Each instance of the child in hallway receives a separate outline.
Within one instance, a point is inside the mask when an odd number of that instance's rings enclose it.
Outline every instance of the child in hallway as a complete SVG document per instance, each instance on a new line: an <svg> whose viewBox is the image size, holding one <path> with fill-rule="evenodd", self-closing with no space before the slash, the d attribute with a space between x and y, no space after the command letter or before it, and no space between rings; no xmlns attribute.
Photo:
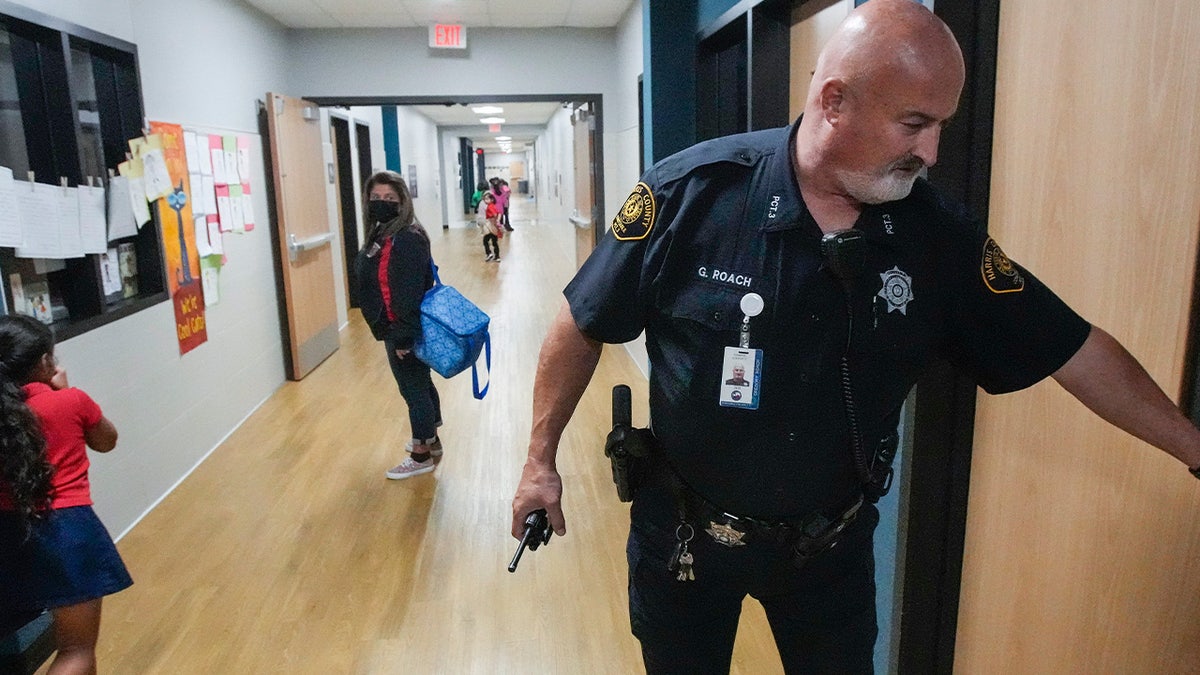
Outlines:
<svg viewBox="0 0 1200 675"><path fill-rule="evenodd" d="M508 217L509 209L509 201L511 191L506 180L498 177L494 177L489 180L495 200L499 215L498 224L502 229L511 232L512 228Z"/></svg>
<svg viewBox="0 0 1200 675"><path fill-rule="evenodd" d="M0 580L0 608L15 612L51 610L57 654L48 673L96 673L96 644L101 621L101 599L133 584L110 536L93 511L89 485L87 447L106 453L116 446L117 430L85 392L68 386L65 370L57 365L51 329L28 316L10 315L0 317Z"/></svg>
<svg viewBox="0 0 1200 675"><path fill-rule="evenodd" d="M492 262L500 262L499 240L503 235L504 231L499 224L500 209L496 205L495 198L491 192L485 192L480 202L477 213L477 219L481 224L483 235L483 243L486 256L485 261Z"/></svg>

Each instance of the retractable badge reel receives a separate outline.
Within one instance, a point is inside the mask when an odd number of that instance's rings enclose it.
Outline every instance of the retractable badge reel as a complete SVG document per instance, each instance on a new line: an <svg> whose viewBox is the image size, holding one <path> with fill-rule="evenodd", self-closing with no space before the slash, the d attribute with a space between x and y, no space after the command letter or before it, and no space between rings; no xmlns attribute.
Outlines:
<svg viewBox="0 0 1200 675"><path fill-rule="evenodd" d="M729 346L725 348L721 379L719 404L724 407L734 407L754 410L758 408L760 400L762 368L762 349L750 349L750 323L752 318L760 315L764 307L764 299L758 293L747 293L741 299L739 307L744 315L739 335L739 343L737 347Z"/></svg>

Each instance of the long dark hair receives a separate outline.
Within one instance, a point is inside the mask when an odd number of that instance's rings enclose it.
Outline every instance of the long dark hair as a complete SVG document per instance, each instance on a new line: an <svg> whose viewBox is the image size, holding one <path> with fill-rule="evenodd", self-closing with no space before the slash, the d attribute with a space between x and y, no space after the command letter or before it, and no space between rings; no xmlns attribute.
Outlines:
<svg viewBox="0 0 1200 675"><path fill-rule="evenodd" d="M18 513L26 523L38 516L50 503L53 468L46 455L45 441L38 418L26 403L21 386L29 382L43 357L53 353L54 339L48 327L30 317L18 315L0 316L0 479L8 485Z"/></svg>
<svg viewBox="0 0 1200 675"><path fill-rule="evenodd" d="M365 184L363 194L363 221L368 228L368 234L364 241L365 246L376 240L390 237L405 229L411 230L417 233L428 242L429 238L424 228L416 218L411 196L403 177L397 172L386 170L377 172L368 178ZM374 187L381 184L391 186L400 198L398 205L399 214L397 218L386 223L375 223L370 215L369 202L371 192Z"/></svg>

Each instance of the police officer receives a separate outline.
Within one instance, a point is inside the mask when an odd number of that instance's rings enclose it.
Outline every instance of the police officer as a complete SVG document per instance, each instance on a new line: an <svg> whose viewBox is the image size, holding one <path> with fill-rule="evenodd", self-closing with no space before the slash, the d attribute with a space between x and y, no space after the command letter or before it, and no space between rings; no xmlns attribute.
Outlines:
<svg viewBox="0 0 1200 675"><path fill-rule="evenodd" d="M912 0L873 0L853 11L821 53L801 118L792 127L711 140L663 160L644 175L614 220L611 231L565 290L566 300L543 345L535 381L533 426L528 456L513 504L513 535L519 537L526 513L544 507L557 534L566 533L555 456L561 434L595 368L603 343L628 342L644 330L651 366L650 407L655 446L648 477L634 494L628 544L630 617L648 672L727 672L742 601L748 593L762 602L787 672L871 672L876 629L872 532L879 516L872 502L885 491L900 409L907 392L934 358L947 358L992 394L1022 389L1050 376L1101 416L1195 467L1200 466L1200 434L1114 339L1079 317L1034 276L1011 260L960 208L945 201L917 172L935 163L940 130L956 108L965 75L961 53L946 25ZM729 386L722 376L742 366L748 387Z"/></svg>

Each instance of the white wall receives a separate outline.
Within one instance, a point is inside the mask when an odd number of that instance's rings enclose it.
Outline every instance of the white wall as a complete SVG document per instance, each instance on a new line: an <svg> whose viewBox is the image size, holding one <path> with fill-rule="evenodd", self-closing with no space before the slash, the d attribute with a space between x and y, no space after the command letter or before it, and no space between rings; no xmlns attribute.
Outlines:
<svg viewBox="0 0 1200 675"><path fill-rule="evenodd" d="M442 177L439 170L438 143L438 130L431 119L408 106L399 106L396 110L402 174L412 189L410 169L416 166L418 195L413 201L417 219L429 230L439 229L443 224L443 206L441 192Z"/></svg>
<svg viewBox="0 0 1200 675"><path fill-rule="evenodd" d="M442 182L445 194L445 204L446 208L443 215L443 224L454 227L473 226L473 216L462 214L463 191L460 181L462 168L459 163L459 155L460 137L457 132L449 132L442 129L439 133L439 141L441 149L441 162Z"/></svg>
<svg viewBox="0 0 1200 675"><path fill-rule="evenodd" d="M528 28L524 29L471 28L469 49L462 53L445 54L429 49L426 28L407 29L321 29L293 31L290 35L289 87L299 96L422 96L466 94L556 94L602 93L607 98L616 94L612 72L615 29Z"/></svg>
<svg viewBox="0 0 1200 675"><path fill-rule="evenodd" d="M570 109L561 109L550 118L545 130L536 141L535 150L538 180L536 191L539 212L543 222L553 224L560 223L564 227L574 227L568 220L574 208L574 140Z"/></svg>
<svg viewBox="0 0 1200 675"><path fill-rule="evenodd" d="M110 455L92 455L92 487L97 511L113 533L123 533L182 478L284 381L284 367L261 147L254 148L252 171L259 225L252 233L225 237L228 263L221 273L221 302L207 310L208 343L180 357L170 301L61 343L56 350L73 383L93 396L120 430L120 444ZM210 131L258 132L256 101L285 84L286 34L278 25L240 3L225 0L15 0L19 4L137 45L147 119L180 123Z"/></svg>
<svg viewBox="0 0 1200 675"><path fill-rule="evenodd" d="M626 12L617 28L615 58L616 85L618 94L613 101L605 101L604 116L605 156L605 217L602 224L606 229L640 177L638 101L638 77L643 71L643 31L641 2L634 2Z"/></svg>
<svg viewBox="0 0 1200 675"><path fill-rule="evenodd" d="M630 6L617 28L616 64L618 95L613 103L605 108L605 212L602 226L607 229L640 177L639 125L638 112L638 76L643 72L643 18L642 1L636 1ZM648 377L648 358L644 333L624 346L643 373Z"/></svg>
<svg viewBox="0 0 1200 675"><path fill-rule="evenodd" d="M325 183L326 201L326 216L332 238L330 244L332 253L335 307L336 319L339 329L344 327L348 322L348 300L347 289L350 267L344 260L344 238L341 227L338 187L337 182L327 179ZM336 172L337 161L332 140L331 117L336 116L341 119L349 121L349 116L342 110L321 109L320 114L320 123L322 130L322 158L326 168L321 174L328 176L330 171ZM352 137L351 144L353 153L354 141Z"/></svg>

